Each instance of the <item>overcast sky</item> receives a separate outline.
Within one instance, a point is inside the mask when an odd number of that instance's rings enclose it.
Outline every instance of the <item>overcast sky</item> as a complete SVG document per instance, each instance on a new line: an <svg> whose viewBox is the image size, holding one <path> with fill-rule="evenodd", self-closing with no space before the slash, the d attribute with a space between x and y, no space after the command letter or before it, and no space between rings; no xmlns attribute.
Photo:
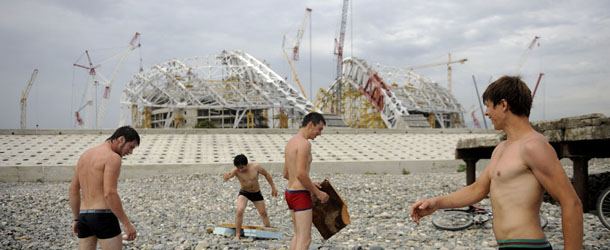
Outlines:
<svg viewBox="0 0 610 250"><path fill-rule="evenodd" d="M282 76L291 76L290 70L281 50L283 34L295 37L307 7L312 8L312 30L308 26L302 42L298 72L307 94L329 86L335 76L334 38L338 36L341 5L341 0L298 1L83 1L22 0L0 2L0 109L2 113L0 128L18 128L20 119L20 97L34 68L40 70L28 98L27 127L33 129L37 123L41 129L75 127L73 112L81 106L88 74L85 69L73 67L74 63L86 64L83 52L89 49L94 64L98 64L127 46L136 31L141 33L141 48L130 53L115 80L103 127L110 128L118 127L120 115L119 101L123 87L140 68L140 59L144 68L172 59L219 54L222 50L242 50L269 64L273 70ZM552 119L591 113L610 115L609 65L610 49L610 1L395 1L357 0L351 4L348 17L344 57L353 56L364 59L373 65L377 63L393 66L412 66L446 61L449 51L454 60L468 58L466 64L453 64L453 93L466 110L479 105L471 76L476 77L480 94L487 87L490 78L495 79L506 74L514 74L520 59L535 36L541 36L537 44L529 53L520 73L533 91L539 72L544 74L534 102L530 120ZM448 68L439 66L414 71L446 87ZM109 78L116 62L111 61L99 67L99 72ZM312 87L309 73L310 51L312 55Z"/></svg>

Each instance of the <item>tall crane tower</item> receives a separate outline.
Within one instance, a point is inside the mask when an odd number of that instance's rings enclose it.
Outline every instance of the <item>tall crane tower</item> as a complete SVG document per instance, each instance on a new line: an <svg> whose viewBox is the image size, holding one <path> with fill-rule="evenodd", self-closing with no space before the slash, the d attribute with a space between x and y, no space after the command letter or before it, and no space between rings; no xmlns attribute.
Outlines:
<svg viewBox="0 0 610 250"><path fill-rule="evenodd" d="M519 75L521 67L522 67L525 61L526 61L529 54L540 37L539 36L535 36L533 40L532 40L527 48L521 56L519 62L516 67L515 74L515 75Z"/></svg>
<svg viewBox="0 0 610 250"><path fill-rule="evenodd" d="M339 81L341 80L342 72L343 50L344 41L347 18L347 11L349 0L344 0L342 7L341 22L340 27L339 40L335 39L335 55L337 55L337 80ZM342 84L336 84L336 105L335 111L337 115L340 115L342 111L341 112L342 89Z"/></svg>
<svg viewBox="0 0 610 250"><path fill-rule="evenodd" d="M87 103L75 113L78 124L82 127L87 127L91 125L87 123L93 123L88 117L95 117L95 128L101 128L105 112L105 108L109 100L111 88L114 80L120 68L131 51L142 46L138 41L140 33L136 32L129 44L123 51L111 57L100 64L93 66L88 50L85 52L89 61L89 66L80 65L75 63L74 66L83 68L89 71L90 78L87 87ZM106 78L99 72L95 70L107 62L116 58L117 57L121 57L115 67L110 78ZM104 90L99 107L95 110L93 106L94 100L97 100L95 93L99 81L95 79L98 74L104 84ZM84 107L88 107L86 117L87 117L84 123L79 113Z"/></svg>
<svg viewBox="0 0 610 250"><path fill-rule="evenodd" d="M307 7L302 23L297 32L296 41L294 41L294 45L292 49L293 54L292 59L296 63L299 59L299 49L302 38L305 31L305 27L307 23L308 19L310 19L312 9ZM285 35L284 40L282 46L282 50L287 60L292 72L294 77L300 88L306 99L307 96L299 79L294 65L286 52L285 47L286 38L290 38Z"/></svg>
<svg viewBox="0 0 610 250"><path fill-rule="evenodd" d="M26 129L27 123L26 125L27 98L31 89L38 72L38 69L34 69L34 70L28 83L26 87L22 93L20 101L21 105L21 111L20 128L22 129Z"/></svg>
<svg viewBox="0 0 610 250"><path fill-rule="evenodd" d="M448 70L447 77L447 88L450 93L452 92L452 69L451 64L458 63L462 64L468 60L466 58L458 60L452 61L451 58L451 53L449 53L448 56L448 60L447 62L443 62L427 64L412 66L405 68L409 71L416 69L431 67L445 65L447 65L447 72Z"/></svg>

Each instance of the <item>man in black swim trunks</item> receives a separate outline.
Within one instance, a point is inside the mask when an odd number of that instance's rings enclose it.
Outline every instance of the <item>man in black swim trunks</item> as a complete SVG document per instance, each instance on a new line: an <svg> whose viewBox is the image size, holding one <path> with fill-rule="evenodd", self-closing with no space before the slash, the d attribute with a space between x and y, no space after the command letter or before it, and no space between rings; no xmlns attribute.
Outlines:
<svg viewBox="0 0 610 250"><path fill-rule="evenodd" d="M122 157L131 154L134 148L140 144L139 134L132 128L127 125L116 130L103 144L87 150L80 156L75 169L69 192L70 205L73 213L73 233L78 236L78 243L79 249L95 249L99 238L102 249L122 249L120 221L126 234L126 240L134 240L137 236L136 231L123 209L121 201L117 191L117 184L121 166Z"/></svg>
<svg viewBox="0 0 610 250"><path fill-rule="evenodd" d="M269 183L272 189L272 196L277 197L277 192L271 176L268 172L257 163L248 163L247 157L241 153L234 158L234 166L236 167L229 172L223 174L223 179L226 181L230 179L235 175L240 182L241 188L236 202L237 210L235 218L236 234L235 239L240 239L240 235L244 212L249 199L253 203L262 219L265 227L270 227L270 222L266 211L263 197L260 191L260 188L257 175L262 174Z"/></svg>

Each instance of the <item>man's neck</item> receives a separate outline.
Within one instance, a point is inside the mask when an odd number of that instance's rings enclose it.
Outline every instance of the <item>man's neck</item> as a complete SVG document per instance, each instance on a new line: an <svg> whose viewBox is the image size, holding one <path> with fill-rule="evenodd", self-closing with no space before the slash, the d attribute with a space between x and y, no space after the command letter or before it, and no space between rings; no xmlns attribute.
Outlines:
<svg viewBox="0 0 610 250"><path fill-rule="evenodd" d="M298 135L302 136L303 138L307 140L308 136L308 133L305 127L301 128L300 129Z"/></svg>
<svg viewBox="0 0 610 250"><path fill-rule="evenodd" d="M515 141L519 140L534 130L531 126L529 122L528 117L522 116L511 115L507 120L503 129L507 136L507 141Z"/></svg>

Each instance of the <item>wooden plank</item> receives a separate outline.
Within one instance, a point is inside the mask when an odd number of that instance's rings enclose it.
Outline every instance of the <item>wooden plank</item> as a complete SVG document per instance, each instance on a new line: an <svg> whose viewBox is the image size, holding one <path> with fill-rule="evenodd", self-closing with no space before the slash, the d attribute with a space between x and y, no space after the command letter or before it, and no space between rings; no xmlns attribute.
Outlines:
<svg viewBox="0 0 610 250"><path fill-rule="evenodd" d="M243 225L241 235L247 237L269 239L282 239L282 233L275 228L271 228L254 226ZM229 236L235 236L236 229L234 224L226 223L221 223L220 226L215 227L213 234ZM273 229L275 231L269 231Z"/></svg>
<svg viewBox="0 0 610 250"><path fill-rule="evenodd" d="M329 180L325 179L321 184L321 190L329 195L329 200L323 204L314 196L312 196L313 204L312 215L313 223L320 233L322 237L326 240L351 223L347 209L347 205L331 184Z"/></svg>
<svg viewBox="0 0 610 250"><path fill-rule="evenodd" d="M277 228L271 227L258 226L242 225L242 229L247 229L262 230L266 231L277 232L278 230ZM232 228L235 229L236 227L237 226L233 223L220 223L220 227Z"/></svg>

